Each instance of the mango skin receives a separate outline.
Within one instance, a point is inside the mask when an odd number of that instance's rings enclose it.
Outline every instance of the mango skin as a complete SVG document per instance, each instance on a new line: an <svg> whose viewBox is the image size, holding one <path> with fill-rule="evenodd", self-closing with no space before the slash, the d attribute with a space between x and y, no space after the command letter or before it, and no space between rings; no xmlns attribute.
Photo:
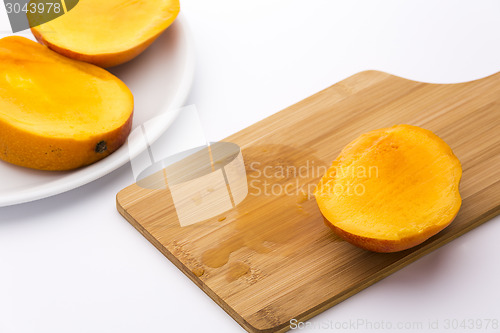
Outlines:
<svg viewBox="0 0 500 333"><path fill-rule="evenodd" d="M131 130L132 122L131 116L124 125L111 132L106 133L102 135L91 137L85 140L63 139L51 138L20 130L4 122L0 121L0 159L9 163L20 166L39 170L64 171L76 169L88 165L92 164L108 156L124 144ZM106 142L106 151L97 153L96 149L101 142Z"/></svg>
<svg viewBox="0 0 500 333"><path fill-rule="evenodd" d="M324 224L328 227L337 235L348 242L362 249L374 252L383 253L389 253L403 251L419 245L428 239L437 234L449 225L455 219L456 215L450 219L449 223L442 226L438 226L432 229L427 230L426 234L417 234L398 240L379 239L375 238L367 237L351 233L337 227L324 218Z"/></svg>
<svg viewBox="0 0 500 333"><path fill-rule="evenodd" d="M61 171L74 169L91 164L108 156L122 146L131 130L134 104L132 94L123 82L100 67L66 58L31 40L21 37L7 37L0 40L0 89L0 106L0 159L11 164L34 169Z"/></svg>
<svg viewBox="0 0 500 333"><path fill-rule="evenodd" d="M57 53L76 60L90 63L103 68L108 68L117 66L125 63L135 58L143 52L160 36L161 32L139 44L131 48L114 53L93 54L89 54L78 52L72 50L56 44L45 38L45 35L39 30L32 28L31 31L39 43L48 47Z"/></svg>
<svg viewBox="0 0 500 333"><path fill-rule="evenodd" d="M406 125L397 125L392 127L376 130L363 134L345 147L320 181L315 192L315 197L326 224L339 236L353 245L366 250L385 253L402 251L417 246L446 228L455 218L461 206L459 187L462 171L460 162L446 143L432 132L416 126ZM366 190L366 195L351 196L331 191L333 187L347 184L358 185L362 184ZM347 172L342 167L377 167L377 177L366 177Z"/></svg>

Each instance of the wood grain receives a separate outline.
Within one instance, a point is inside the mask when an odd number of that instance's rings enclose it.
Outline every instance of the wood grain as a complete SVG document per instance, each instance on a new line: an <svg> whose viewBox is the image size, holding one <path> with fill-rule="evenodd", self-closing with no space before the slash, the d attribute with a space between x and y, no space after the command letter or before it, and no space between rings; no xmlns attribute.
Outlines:
<svg viewBox="0 0 500 333"><path fill-rule="evenodd" d="M249 195L241 204L226 213L187 227L180 227L168 188L162 190L146 189L134 184L117 193L117 206L120 213L158 249L241 325L250 332L287 331L291 319L303 321L334 305L493 217L499 213L500 190L500 73L476 81L458 84L441 85L416 82L375 71L365 71L350 77L225 139L241 146L247 172ZM463 204L458 216L448 228L419 246L399 253L379 254L359 249L337 238L324 224L314 199L308 194L321 176L320 171L334 160L343 147L362 133L397 124L411 124L431 130L448 143L462 163L463 176L460 188ZM277 190L266 195L264 190L273 186ZM289 193L277 193L288 184ZM284 167L289 167L284 175L276 174ZM302 167L303 173L294 172Z"/></svg>

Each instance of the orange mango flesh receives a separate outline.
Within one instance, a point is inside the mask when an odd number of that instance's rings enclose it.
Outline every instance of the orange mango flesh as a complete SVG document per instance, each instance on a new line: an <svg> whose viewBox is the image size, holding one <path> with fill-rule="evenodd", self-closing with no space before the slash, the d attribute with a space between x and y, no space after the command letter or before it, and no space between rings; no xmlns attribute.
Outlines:
<svg viewBox="0 0 500 333"><path fill-rule="evenodd" d="M405 125L399 125L389 128L375 130L362 135L345 147L318 184L315 195L318 205L327 225L343 238L359 247L378 252L393 252L402 250L418 245L448 226L455 217L461 205L459 186L462 171L460 163L448 145L432 132L415 126Z"/></svg>
<svg viewBox="0 0 500 333"><path fill-rule="evenodd" d="M31 28L38 41L59 53L78 60L89 62L102 67L109 67L118 65L131 60L147 48L167 27L171 25L179 13L180 7L178 0L81 0L74 8L65 14L51 21ZM38 0L33 0L30 2L38 2Z"/></svg>
<svg viewBox="0 0 500 333"><path fill-rule="evenodd" d="M53 170L68 170L92 163L105 157L122 145L130 131L133 111L133 95L123 82L103 69L93 65L66 58L31 40L21 37L7 37L0 40L0 158L11 163L36 169Z"/></svg>

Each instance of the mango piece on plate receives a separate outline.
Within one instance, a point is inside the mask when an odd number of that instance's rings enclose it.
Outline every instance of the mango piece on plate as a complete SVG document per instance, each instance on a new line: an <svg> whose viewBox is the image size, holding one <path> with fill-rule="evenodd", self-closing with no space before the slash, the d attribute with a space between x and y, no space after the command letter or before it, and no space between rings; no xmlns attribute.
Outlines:
<svg viewBox="0 0 500 333"><path fill-rule="evenodd" d="M173 23L180 10L179 0L81 0L72 9L65 14L38 26L37 23L44 20L39 13L27 13L32 32L38 41L61 54L74 59L92 63L98 66L107 68L124 63L134 58L144 51L159 35ZM43 0L33 0L29 3L43 2Z"/></svg>
<svg viewBox="0 0 500 333"><path fill-rule="evenodd" d="M0 40L0 159L16 165L43 170L70 170L93 163L107 156L119 148L125 141L131 130L134 104L132 93L122 81L102 68L86 63L67 58L35 42L23 37L6 37Z"/></svg>

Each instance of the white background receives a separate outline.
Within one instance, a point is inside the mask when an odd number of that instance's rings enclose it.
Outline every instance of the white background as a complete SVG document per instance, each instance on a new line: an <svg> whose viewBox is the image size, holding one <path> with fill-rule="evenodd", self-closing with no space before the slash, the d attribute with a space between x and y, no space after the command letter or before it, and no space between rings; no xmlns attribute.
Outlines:
<svg viewBox="0 0 500 333"><path fill-rule="evenodd" d="M194 35L197 63L194 86L187 103L197 105L207 138L212 141L219 140L360 70L378 69L416 80L445 83L460 82L484 77L500 70L500 1L379 1L211 0L181 0L181 10ZM119 332L242 332L240 326L200 290L118 214L115 208L115 193L133 182L130 166L126 165L113 173L83 187L48 199L0 209L0 333ZM340 332L370 332L362 326L351 326L353 322L384 326L392 325L392 330L377 329L376 331L437 332L475 332L467 329L445 330L446 319L500 320L500 264L500 218L496 218L310 320L310 325L325 327L344 325ZM422 329L396 329L398 323L422 323ZM439 330L428 328L428 322L438 320ZM2 7L1 19L4 27L7 19Z"/></svg>

